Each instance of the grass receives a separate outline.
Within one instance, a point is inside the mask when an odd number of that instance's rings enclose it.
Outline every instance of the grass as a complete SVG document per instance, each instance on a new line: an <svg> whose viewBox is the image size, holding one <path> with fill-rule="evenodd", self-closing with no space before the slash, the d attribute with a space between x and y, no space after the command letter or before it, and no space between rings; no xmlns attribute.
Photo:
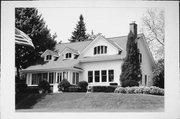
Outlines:
<svg viewBox="0 0 180 119"><path fill-rule="evenodd" d="M108 93L63 93L61 94L53 94L43 95L37 96L40 94L36 94L34 97L33 95L28 97L25 101L19 103L17 107L19 107L16 109L24 109L22 110L17 110L20 111L34 111L57 112L55 111L64 112L72 112L76 111L81 112L102 112L106 111L115 112L122 112L126 111L130 112L143 111L149 111L153 112L160 111L164 111L164 96L158 96L142 94L128 94ZM22 107L31 107L29 108L20 108ZM31 105L32 106L27 106L27 105ZM31 99L34 98L33 100ZM37 101L32 101L35 100Z"/></svg>

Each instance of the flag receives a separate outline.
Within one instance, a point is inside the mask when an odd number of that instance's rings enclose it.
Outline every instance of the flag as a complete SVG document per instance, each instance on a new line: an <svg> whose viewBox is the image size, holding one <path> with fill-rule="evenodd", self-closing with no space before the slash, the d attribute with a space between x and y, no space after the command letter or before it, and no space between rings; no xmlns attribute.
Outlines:
<svg viewBox="0 0 180 119"><path fill-rule="evenodd" d="M25 45L32 46L34 49L34 46L32 42L31 38L22 31L16 28L15 29L15 42L16 44Z"/></svg>

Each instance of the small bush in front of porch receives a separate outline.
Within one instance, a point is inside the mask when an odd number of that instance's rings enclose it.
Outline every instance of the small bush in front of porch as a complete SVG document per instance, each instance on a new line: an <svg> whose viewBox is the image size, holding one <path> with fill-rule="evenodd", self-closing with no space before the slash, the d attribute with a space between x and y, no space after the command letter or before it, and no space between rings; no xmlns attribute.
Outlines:
<svg viewBox="0 0 180 119"><path fill-rule="evenodd" d="M91 88L91 92L114 92L114 90L115 90L117 86L92 86Z"/></svg>
<svg viewBox="0 0 180 119"><path fill-rule="evenodd" d="M58 88L59 91L67 92L69 91L67 91L68 89L68 88L70 85L69 81L67 79L64 79L59 83Z"/></svg>
<svg viewBox="0 0 180 119"><path fill-rule="evenodd" d="M48 91L48 94L51 90L50 89L50 84L45 80L41 80L43 81L40 81L38 85L40 91L41 89L42 93L47 93Z"/></svg>
<svg viewBox="0 0 180 119"><path fill-rule="evenodd" d="M67 88L68 89L64 91L68 92L81 92L81 87L80 87L76 85L71 85Z"/></svg>
<svg viewBox="0 0 180 119"><path fill-rule="evenodd" d="M87 92L87 90L88 82L84 81L80 81L78 84L78 85L81 89L81 92Z"/></svg>

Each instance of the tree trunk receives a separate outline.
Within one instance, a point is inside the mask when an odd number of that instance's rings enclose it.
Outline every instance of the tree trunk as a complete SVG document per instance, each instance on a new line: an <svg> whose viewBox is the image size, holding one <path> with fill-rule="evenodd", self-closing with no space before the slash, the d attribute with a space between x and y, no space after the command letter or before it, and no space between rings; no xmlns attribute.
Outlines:
<svg viewBox="0 0 180 119"><path fill-rule="evenodd" d="M18 80L20 80L20 76L19 69L20 68L16 67L17 77Z"/></svg>

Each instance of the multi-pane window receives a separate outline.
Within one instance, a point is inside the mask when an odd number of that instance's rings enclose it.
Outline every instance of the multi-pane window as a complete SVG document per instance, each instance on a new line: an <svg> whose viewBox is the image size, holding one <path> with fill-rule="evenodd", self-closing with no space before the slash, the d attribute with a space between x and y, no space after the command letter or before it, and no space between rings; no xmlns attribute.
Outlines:
<svg viewBox="0 0 180 119"><path fill-rule="evenodd" d="M93 82L93 71L88 71L88 81L89 83Z"/></svg>
<svg viewBox="0 0 180 119"><path fill-rule="evenodd" d="M58 72L60 73L57 73L57 83L60 83L62 79L62 72Z"/></svg>
<svg viewBox="0 0 180 119"><path fill-rule="evenodd" d="M102 70L101 72L102 82L106 82L107 80L107 74L106 70Z"/></svg>
<svg viewBox="0 0 180 119"><path fill-rule="evenodd" d="M46 80L47 82L47 73L43 73L43 80Z"/></svg>
<svg viewBox="0 0 180 119"><path fill-rule="evenodd" d="M54 75L53 74L55 73L51 72L53 73L49 73L49 83L52 84L53 84Z"/></svg>
<svg viewBox="0 0 180 119"><path fill-rule="evenodd" d="M63 79L68 79L68 72L63 72Z"/></svg>
<svg viewBox="0 0 180 119"><path fill-rule="evenodd" d="M32 74L32 85L37 85L38 84L37 79L37 74Z"/></svg>
<svg viewBox="0 0 180 119"><path fill-rule="evenodd" d="M51 60L52 58L52 56L51 55L47 55L46 58L46 60Z"/></svg>
<svg viewBox="0 0 180 119"><path fill-rule="evenodd" d="M73 82L71 83L76 84L78 84L79 80L79 73L75 72L73 72Z"/></svg>
<svg viewBox="0 0 180 119"><path fill-rule="evenodd" d="M145 87L147 84L147 75L145 75Z"/></svg>
<svg viewBox="0 0 180 119"><path fill-rule="evenodd" d="M114 80L114 70L95 70L95 71L88 71L88 83L97 82L113 82ZM93 72L94 72L94 76L93 77Z"/></svg>
<svg viewBox="0 0 180 119"><path fill-rule="evenodd" d="M95 71L95 82L99 82L100 78L100 72L99 71Z"/></svg>
<svg viewBox="0 0 180 119"><path fill-rule="evenodd" d="M72 57L72 53L66 53L65 58L68 59Z"/></svg>
<svg viewBox="0 0 180 119"><path fill-rule="evenodd" d="M109 78L109 82L113 82L114 80L114 70L109 70L108 72Z"/></svg>
<svg viewBox="0 0 180 119"><path fill-rule="evenodd" d="M106 54L107 52L107 46L96 46L98 47L94 47L94 55L99 54Z"/></svg>

